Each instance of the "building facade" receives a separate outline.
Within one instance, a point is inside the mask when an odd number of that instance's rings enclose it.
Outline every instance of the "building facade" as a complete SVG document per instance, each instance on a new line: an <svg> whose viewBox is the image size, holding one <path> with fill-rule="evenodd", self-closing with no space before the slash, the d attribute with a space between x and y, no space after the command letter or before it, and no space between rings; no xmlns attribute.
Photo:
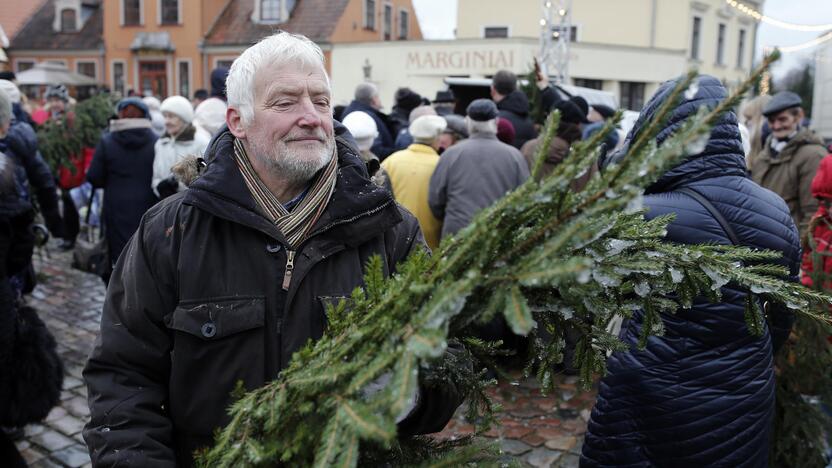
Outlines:
<svg viewBox="0 0 832 468"><path fill-rule="evenodd" d="M210 72L215 68L229 66L240 52L265 36L279 30L304 34L321 46L328 58L334 45L340 43L421 39L421 32L410 0L47 0L32 16L12 40L9 52L13 71L22 71L41 61L62 63L71 69L95 78L113 90L126 94L130 89L142 94L162 97L177 94L191 97L197 88L210 88Z"/></svg>
<svg viewBox="0 0 832 468"><path fill-rule="evenodd" d="M826 42L819 47L815 54L815 69L813 101L812 118L812 127L828 142L832 142L832 42Z"/></svg>
<svg viewBox="0 0 832 468"><path fill-rule="evenodd" d="M569 33L570 45L568 67L571 84L608 91L618 96L622 107L638 110L660 83L693 68L718 78L731 87L748 77L752 67L758 24L749 16L734 9L724 0L572 0L569 15L569 31L561 31L561 24L543 24L543 2L539 0L519 0L512 2L509 9L501 0L458 0L457 39L472 39L527 38L538 40L546 30L558 37ZM742 2L758 11L762 9L764 0ZM527 73L528 66L513 71Z"/></svg>

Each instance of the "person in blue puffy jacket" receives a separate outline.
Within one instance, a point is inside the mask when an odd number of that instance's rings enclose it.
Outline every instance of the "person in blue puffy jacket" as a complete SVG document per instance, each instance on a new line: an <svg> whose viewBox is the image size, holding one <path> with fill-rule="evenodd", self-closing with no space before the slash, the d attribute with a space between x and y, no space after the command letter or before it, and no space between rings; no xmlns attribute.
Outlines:
<svg viewBox="0 0 832 468"><path fill-rule="evenodd" d="M747 293L729 285L722 288L722 301L716 304L699 297L691 309L679 309L676 314L663 316L665 336L650 338L644 351L636 350L644 313L638 312L622 326L620 337L632 351L615 353L607 360L608 374L601 380L596 404L592 412L582 452L581 466L703 466L766 467L774 408L773 354L787 336L794 317L784 308L770 307L767 328L762 336L753 335L747 327L743 310ZM667 241L683 244L719 243L731 244L730 236L708 209L693 196L679 191L684 188L694 190L718 211L743 246L782 252L779 264L787 267L793 280L797 282L800 254L798 233L785 202L774 193L754 183L747 175L736 114L728 111L715 126L703 151L690 155L645 190L646 218L675 213L676 218L668 227ZM694 97L687 96L675 107L656 140L660 145L702 106L713 108L726 98L726 89L714 77L700 76ZM602 168L621 160L628 146L653 119L679 80L675 80L662 85L644 109L621 149L600 163Z"/></svg>

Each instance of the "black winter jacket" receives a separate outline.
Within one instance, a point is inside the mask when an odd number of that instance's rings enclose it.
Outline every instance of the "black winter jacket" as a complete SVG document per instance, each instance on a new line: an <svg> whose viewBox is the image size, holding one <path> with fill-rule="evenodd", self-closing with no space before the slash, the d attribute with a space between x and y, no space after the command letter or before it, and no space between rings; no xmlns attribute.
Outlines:
<svg viewBox="0 0 832 468"><path fill-rule="evenodd" d="M103 135L97 146L86 178L95 188L103 188L105 192L103 214L106 235L111 261L114 263L137 228L144 213L158 201L151 187L154 157L154 147L157 137L150 128L135 128L110 132Z"/></svg>
<svg viewBox="0 0 832 468"><path fill-rule="evenodd" d="M698 298L691 309L664 316L665 336L649 338L646 350L614 353L607 361L608 375L602 379L584 443L581 466L705 466L766 467L774 404L774 376L772 360L772 338L780 342L787 336L793 315L778 309L772 310L772 320L777 326L758 338L748 330L744 317L745 293L730 285L722 288L723 300L717 304ZM667 241L684 244L703 243L731 244L727 234L704 206L677 189L685 187L695 190L709 200L727 220L743 246L782 252L780 264L788 268L796 282L800 255L798 233L782 198L747 178L736 114L730 112L717 123L703 152L689 156L647 189L644 202L650 218L672 213L677 216L668 228ZM680 103L657 138L660 144L702 106L714 107L727 96L725 89L715 77L698 77L699 89L694 98ZM627 140L625 147L648 125L675 85L675 81L663 84L644 110ZM638 312L622 327L621 338L635 349L642 325L643 313ZM609 163L621 159L623 152L611 155Z"/></svg>
<svg viewBox="0 0 832 468"><path fill-rule="evenodd" d="M148 211L117 264L108 289L99 336L84 373L88 385L92 419L83 432L94 464L102 466L188 466L194 449L212 445L212 432L229 421L226 411L236 382L242 381L247 389L255 389L276 378L299 348L322 335L326 325L325 302L346 296L363 283L364 268L370 256L381 255L387 275L414 249L425 248L416 218L397 206L389 192L370 183L360 158L338 137L339 170L334 194L312 233L296 252L290 286L285 292L282 288L288 258L285 240L276 227L260 214L233 159L233 137L226 131L219 134L207 151L211 163L204 174L185 191L167 198ZM414 432L442 430L460 401L455 394L444 394L444 399L422 398L414 416L402 423Z"/></svg>
<svg viewBox="0 0 832 468"><path fill-rule="evenodd" d="M23 196L36 198L42 214L49 230L54 237L62 237L62 222L58 207L55 179L49 167L38 150L37 136L31 125L15 119L10 127L7 136L0 140L0 151L9 156L15 165L18 180L28 193Z"/></svg>
<svg viewBox="0 0 832 468"><path fill-rule="evenodd" d="M515 90L496 103L499 112L499 116L510 121L514 128L515 132L515 138L512 145L518 149L522 148L523 144L537 136L533 123L530 118L529 113L529 103L525 94L519 90Z"/></svg>

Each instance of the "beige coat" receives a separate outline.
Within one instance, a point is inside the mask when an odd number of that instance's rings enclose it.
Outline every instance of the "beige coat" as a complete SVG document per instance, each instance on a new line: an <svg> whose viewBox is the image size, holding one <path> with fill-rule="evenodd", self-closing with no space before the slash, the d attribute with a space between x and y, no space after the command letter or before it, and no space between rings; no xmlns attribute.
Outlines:
<svg viewBox="0 0 832 468"><path fill-rule="evenodd" d="M827 152L823 140L810 129L804 128L793 138L777 157L772 156L770 145L773 136L769 137L764 148L753 160L751 170L753 180L762 186L775 192L785 200L790 210L793 219L802 234L806 231L810 219L817 209L819 203L811 194L810 186L821 160L826 156Z"/></svg>

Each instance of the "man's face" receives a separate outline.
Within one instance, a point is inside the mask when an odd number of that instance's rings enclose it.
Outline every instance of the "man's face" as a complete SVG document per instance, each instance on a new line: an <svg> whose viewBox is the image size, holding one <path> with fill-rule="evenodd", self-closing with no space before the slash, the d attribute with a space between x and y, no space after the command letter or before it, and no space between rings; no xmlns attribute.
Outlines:
<svg viewBox="0 0 832 468"><path fill-rule="evenodd" d="M768 122L774 136L779 139L786 138L796 130L802 119L803 115L802 109L788 109L768 117Z"/></svg>
<svg viewBox="0 0 832 468"><path fill-rule="evenodd" d="M176 136L184 129L186 125L184 121L177 115L170 112L162 112L165 123L165 128L167 133L172 136Z"/></svg>
<svg viewBox="0 0 832 468"><path fill-rule="evenodd" d="M334 151L334 139L330 91L324 72L320 67L284 64L267 65L257 72L255 79L253 118L244 128L245 138L250 154L271 170L294 183L307 182L330 161Z"/></svg>
<svg viewBox="0 0 832 468"><path fill-rule="evenodd" d="M65 112L66 103L62 99L58 98L49 98L47 102L48 108L49 106L50 111L55 112Z"/></svg>
<svg viewBox="0 0 832 468"><path fill-rule="evenodd" d="M456 143L455 139L451 133L443 132L439 137L438 141L437 150L442 149L443 151L450 147Z"/></svg>

